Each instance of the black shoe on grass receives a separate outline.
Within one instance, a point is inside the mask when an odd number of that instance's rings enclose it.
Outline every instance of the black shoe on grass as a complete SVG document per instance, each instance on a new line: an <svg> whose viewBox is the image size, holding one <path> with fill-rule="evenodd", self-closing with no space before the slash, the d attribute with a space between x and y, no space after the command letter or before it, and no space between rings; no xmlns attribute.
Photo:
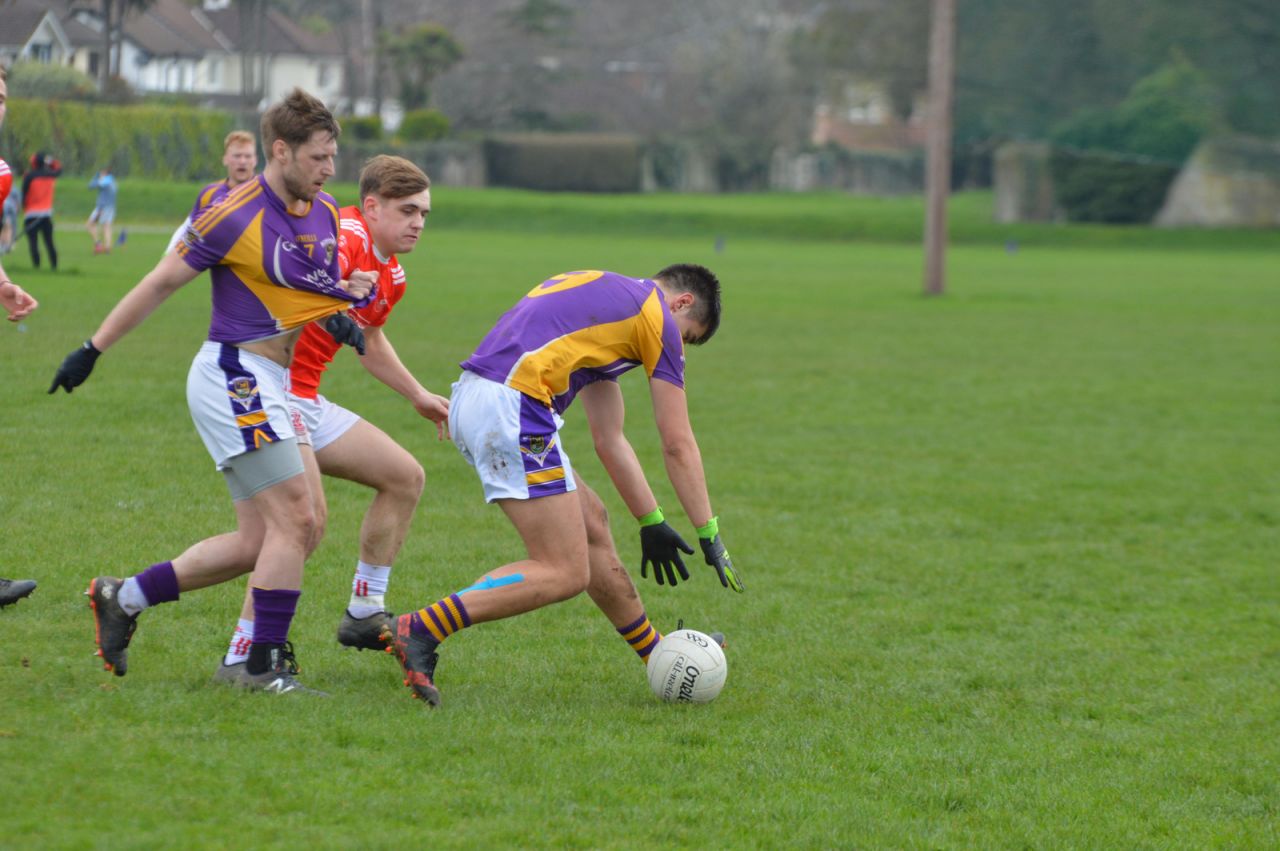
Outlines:
<svg viewBox="0 0 1280 851"><path fill-rule="evenodd" d="M247 662L243 661L227 665L224 661L220 661L217 669L212 679L214 683L236 686L246 686Z"/></svg>
<svg viewBox="0 0 1280 851"><path fill-rule="evenodd" d="M33 580L18 580L0 579L0 609L30 595L37 588L37 583Z"/></svg>
<svg viewBox="0 0 1280 851"><path fill-rule="evenodd" d="M137 615L127 615L116 598L124 580L113 577L94 577L86 593L94 618L97 653L104 661L104 668L122 678L127 672L127 649L136 628Z"/></svg>
<svg viewBox="0 0 1280 851"><path fill-rule="evenodd" d="M337 631L337 640L341 645L359 650L368 649L390 653L394 652L391 646L394 634L393 629L394 616L386 611L381 611L363 618L357 618L345 611Z"/></svg>
<svg viewBox="0 0 1280 851"><path fill-rule="evenodd" d="M396 619L396 632L391 645L405 674L404 684L409 687L415 698L423 700L431 707L439 706L441 702L440 692L433 683L434 670L438 661L438 655L435 651L440 644L433 636L414 633L411 627L412 612Z"/></svg>
<svg viewBox="0 0 1280 851"><path fill-rule="evenodd" d="M303 694L328 698L328 693L307 687L296 679L299 670L290 642L272 645L255 643L251 648L249 660L245 664L245 669L235 684L250 690L278 694ZM251 673L254 661L260 658L260 654L265 656L266 669L259 673Z"/></svg>

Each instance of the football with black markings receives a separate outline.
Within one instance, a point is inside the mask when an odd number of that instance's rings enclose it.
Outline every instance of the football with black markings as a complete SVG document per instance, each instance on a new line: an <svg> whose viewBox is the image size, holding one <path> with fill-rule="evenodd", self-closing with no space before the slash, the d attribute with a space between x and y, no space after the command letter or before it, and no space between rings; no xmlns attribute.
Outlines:
<svg viewBox="0 0 1280 851"><path fill-rule="evenodd" d="M647 665L648 680L652 691L662 701L674 703L707 703L715 699L724 687L727 676L727 661L720 645L708 635L691 629L680 629L665 636L651 653Z"/></svg>

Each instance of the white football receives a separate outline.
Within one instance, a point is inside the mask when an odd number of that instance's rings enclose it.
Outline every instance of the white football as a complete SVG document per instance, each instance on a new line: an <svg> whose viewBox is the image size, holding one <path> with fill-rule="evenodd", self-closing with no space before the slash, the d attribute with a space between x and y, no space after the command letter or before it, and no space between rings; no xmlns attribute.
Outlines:
<svg viewBox="0 0 1280 851"><path fill-rule="evenodd" d="M721 691L727 678L727 661L721 647L709 635L690 629L680 629L663 637L648 659L647 674L651 690L661 700L674 703L706 703L712 701Z"/></svg>

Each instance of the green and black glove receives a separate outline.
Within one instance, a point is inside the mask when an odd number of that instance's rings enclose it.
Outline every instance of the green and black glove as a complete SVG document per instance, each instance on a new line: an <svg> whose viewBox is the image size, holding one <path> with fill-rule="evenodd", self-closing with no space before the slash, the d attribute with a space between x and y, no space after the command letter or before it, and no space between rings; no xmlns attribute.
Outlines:
<svg viewBox="0 0 1280 851"><path fill-rule="evenodd" d="M715 568L719 576L722 586L740 593L744 591L744 587L736 572L728 552L721 540L718 529L718 517L713 517L706 525L697 529L700 544L707 564Z"/></svg>
<svg viewBox="0 0 1280 851"><path fill-rule="evenodd" d="M655 579L659 585L668 584L672 586L677 584L676 573L678 569L680 579L689 580L689 574L679 552L693 555L694 551L665 520L662 510L659 506L651 513L639 518L642 555L641 576L646 579L649 562L654 564Z"/></svg>

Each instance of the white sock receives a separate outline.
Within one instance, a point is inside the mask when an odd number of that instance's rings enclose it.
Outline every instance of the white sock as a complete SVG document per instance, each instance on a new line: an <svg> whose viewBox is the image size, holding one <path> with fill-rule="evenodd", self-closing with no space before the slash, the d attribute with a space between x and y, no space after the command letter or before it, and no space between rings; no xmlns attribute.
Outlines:
<svg viewBox="0 0 1280 851"><path fill-rule="evenodd" d="M136 615L150 605L135 577L128 577L122 584L117 594L117 599L122 609L130 616Z"/></svg>
<svg viewBox="0 0 1280 851"><path fill-rule="evenodd" d="M352 594L346 611L354 618L363 618L385 610L384 596L388 585L391 566L370 565L360 560L357 565L352 584Z"/></svg>
<svg viewBox="0 0 1280 851"><path fill-rule="evenodd" d="M231 639L228 650L224 657L223 665L231 665L245 662L248 657L254 634L254 620L240 619Z"/></svg>

